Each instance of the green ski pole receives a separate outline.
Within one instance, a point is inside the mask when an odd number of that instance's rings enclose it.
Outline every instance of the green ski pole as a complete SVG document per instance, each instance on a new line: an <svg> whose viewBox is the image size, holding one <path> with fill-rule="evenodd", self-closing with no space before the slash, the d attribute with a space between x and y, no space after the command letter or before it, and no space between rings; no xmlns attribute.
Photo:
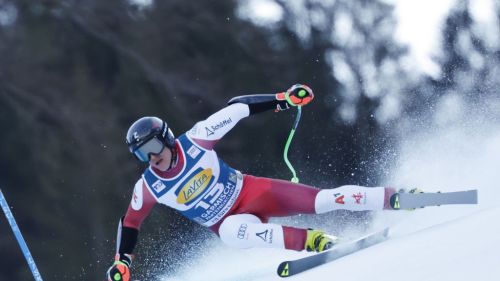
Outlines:
<svg viewBox="0 0 500 281"><path fill-rule="evenodd" d="M292 182L296 183L300 182L296 174L296 172L294 168L290 162L288 158L288 151L292 140L299 123L301 116L301 106L297 106L297 115L294 122L293 126L287 140L285 145L283 157L286 164L292 173L293 176L291 180Z"/></svg>

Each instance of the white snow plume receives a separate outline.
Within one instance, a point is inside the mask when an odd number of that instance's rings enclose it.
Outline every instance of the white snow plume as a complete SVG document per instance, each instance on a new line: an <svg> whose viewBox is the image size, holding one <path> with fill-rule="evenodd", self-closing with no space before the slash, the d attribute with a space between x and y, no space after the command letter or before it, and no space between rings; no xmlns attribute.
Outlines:
<svg viewBox="0 0 500 281"><path fill-rule="evenodd" d="M497 170L500 165L500 125L497 114L487 109L489 102L483 104L465 105L453 119L443 123L442 119L443 111L436 112L435 117L430 119L432 124L425 124L421 126L407 126L401 130L400 144L393 171L384 182L389 185L406 188L417 187L425 191L450 191L476 189L479 191L479 205L466 206L462 205L422 209L409 214L392 212L377 213L377 222L382 225L400 220L400 227L407 232L458 218L482 210L500 206L500 175Z"/></svg>

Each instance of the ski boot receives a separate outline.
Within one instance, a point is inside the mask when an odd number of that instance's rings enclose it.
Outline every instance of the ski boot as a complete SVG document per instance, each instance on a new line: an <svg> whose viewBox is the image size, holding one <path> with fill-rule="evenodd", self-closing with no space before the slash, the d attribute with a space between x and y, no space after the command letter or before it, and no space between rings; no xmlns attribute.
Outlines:
<svg viewBox="0 0 500 281"><path fill-rule="evenodd" d="M390 200L390 204L391 208L395 210L399 210L400 209L399 204L399 202L397 194L404 193L409 193L413 194L418 193L424 193L424 191L418 188L414 188L410 189L401 189L396 193L391 196ZM405 209L408 210L415 210L415 208L410 208L412 209Z"/></svg>
<svg viewBox="0 0 500 281"><path fill-rule="evenodd" d="M323 231L308 229L307 232L307 236L305 246L305 250L309 252L322 252L329 249L333 246L338 242L338 238L337 237L325 234Z"/></svg>

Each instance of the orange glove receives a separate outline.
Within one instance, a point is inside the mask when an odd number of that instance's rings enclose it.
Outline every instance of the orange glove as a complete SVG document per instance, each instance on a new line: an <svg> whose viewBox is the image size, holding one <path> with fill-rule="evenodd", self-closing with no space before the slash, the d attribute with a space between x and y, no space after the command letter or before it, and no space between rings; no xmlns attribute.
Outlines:
<svg viewBox="0 0 500 281"><path fill-rule="evenodd" d="M314 96L312 89L305 85L300 84L296 84L291 87L284 93L281 93L290 105L295 106L303 106L307 104L313 100Z"/></svg>
<svg viewBox="0 0 500 281"><path fill-rule="evenodd" d="M131 261L131 257L125 254L122 256L126 258L124 258L120 259L120 254L115 255L115 261L113 265L109 268L106 275L107 275L107 280L110 281L129 281L130 279L130 272L129 268Z"/></svg>

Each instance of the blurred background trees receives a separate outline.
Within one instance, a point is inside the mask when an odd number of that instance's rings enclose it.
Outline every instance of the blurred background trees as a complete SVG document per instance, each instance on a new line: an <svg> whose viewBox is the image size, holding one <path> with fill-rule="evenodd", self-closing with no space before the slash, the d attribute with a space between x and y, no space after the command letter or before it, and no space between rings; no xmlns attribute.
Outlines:
<svg viewBox="0 0 500 281"><path fill-rule="evenodd" d="M116 0L56 1L0 0L0 126L3 130L0 151L0 186L4 191L44 278L48 280L101 280L113 257L116 225L128 206L133 185L144 168L130 156L124 142L125 131L132 122L143 115L155 115L167 120L177 135L222 107L233 96L254 93L270 93L285 90L296 82L312 86L316 100L304 110L303 119L291 149L291 161L296 163L302 181L325 189L345 184L377 185L389 170L400 127L419 126L421 118L433 118L444 126L459 114L475 114L461 109L464 103L485 103L494 116L499 117L500 49L498 31L485 30L471 11L472 1L457 1L443 27L441 55L435 58L441 70L437 77L418 74L408 65L407 48L393 38L396 24L393 5L387 1L324 1L314 0L273 2L280 10L279 18L271 23L250 18L247 1L134 1ZM241 122L217 147L218 154L234 167L246 173L283 178L291 177L280 156L296 112L289 111L280 114L266 113ZM148 281L165 269L174 270L176 261L181 261L192 251L203 249L203 240L211 235L206 229L189 222L167 208L158 207L144 227L134 273ZM30 274L6 222L0 219L0 244L3 254L0 258L0 280L30 280ZM497 24L500 17L500 6L491 6ZM158 261L165 265L155 271Z"/></svg>

